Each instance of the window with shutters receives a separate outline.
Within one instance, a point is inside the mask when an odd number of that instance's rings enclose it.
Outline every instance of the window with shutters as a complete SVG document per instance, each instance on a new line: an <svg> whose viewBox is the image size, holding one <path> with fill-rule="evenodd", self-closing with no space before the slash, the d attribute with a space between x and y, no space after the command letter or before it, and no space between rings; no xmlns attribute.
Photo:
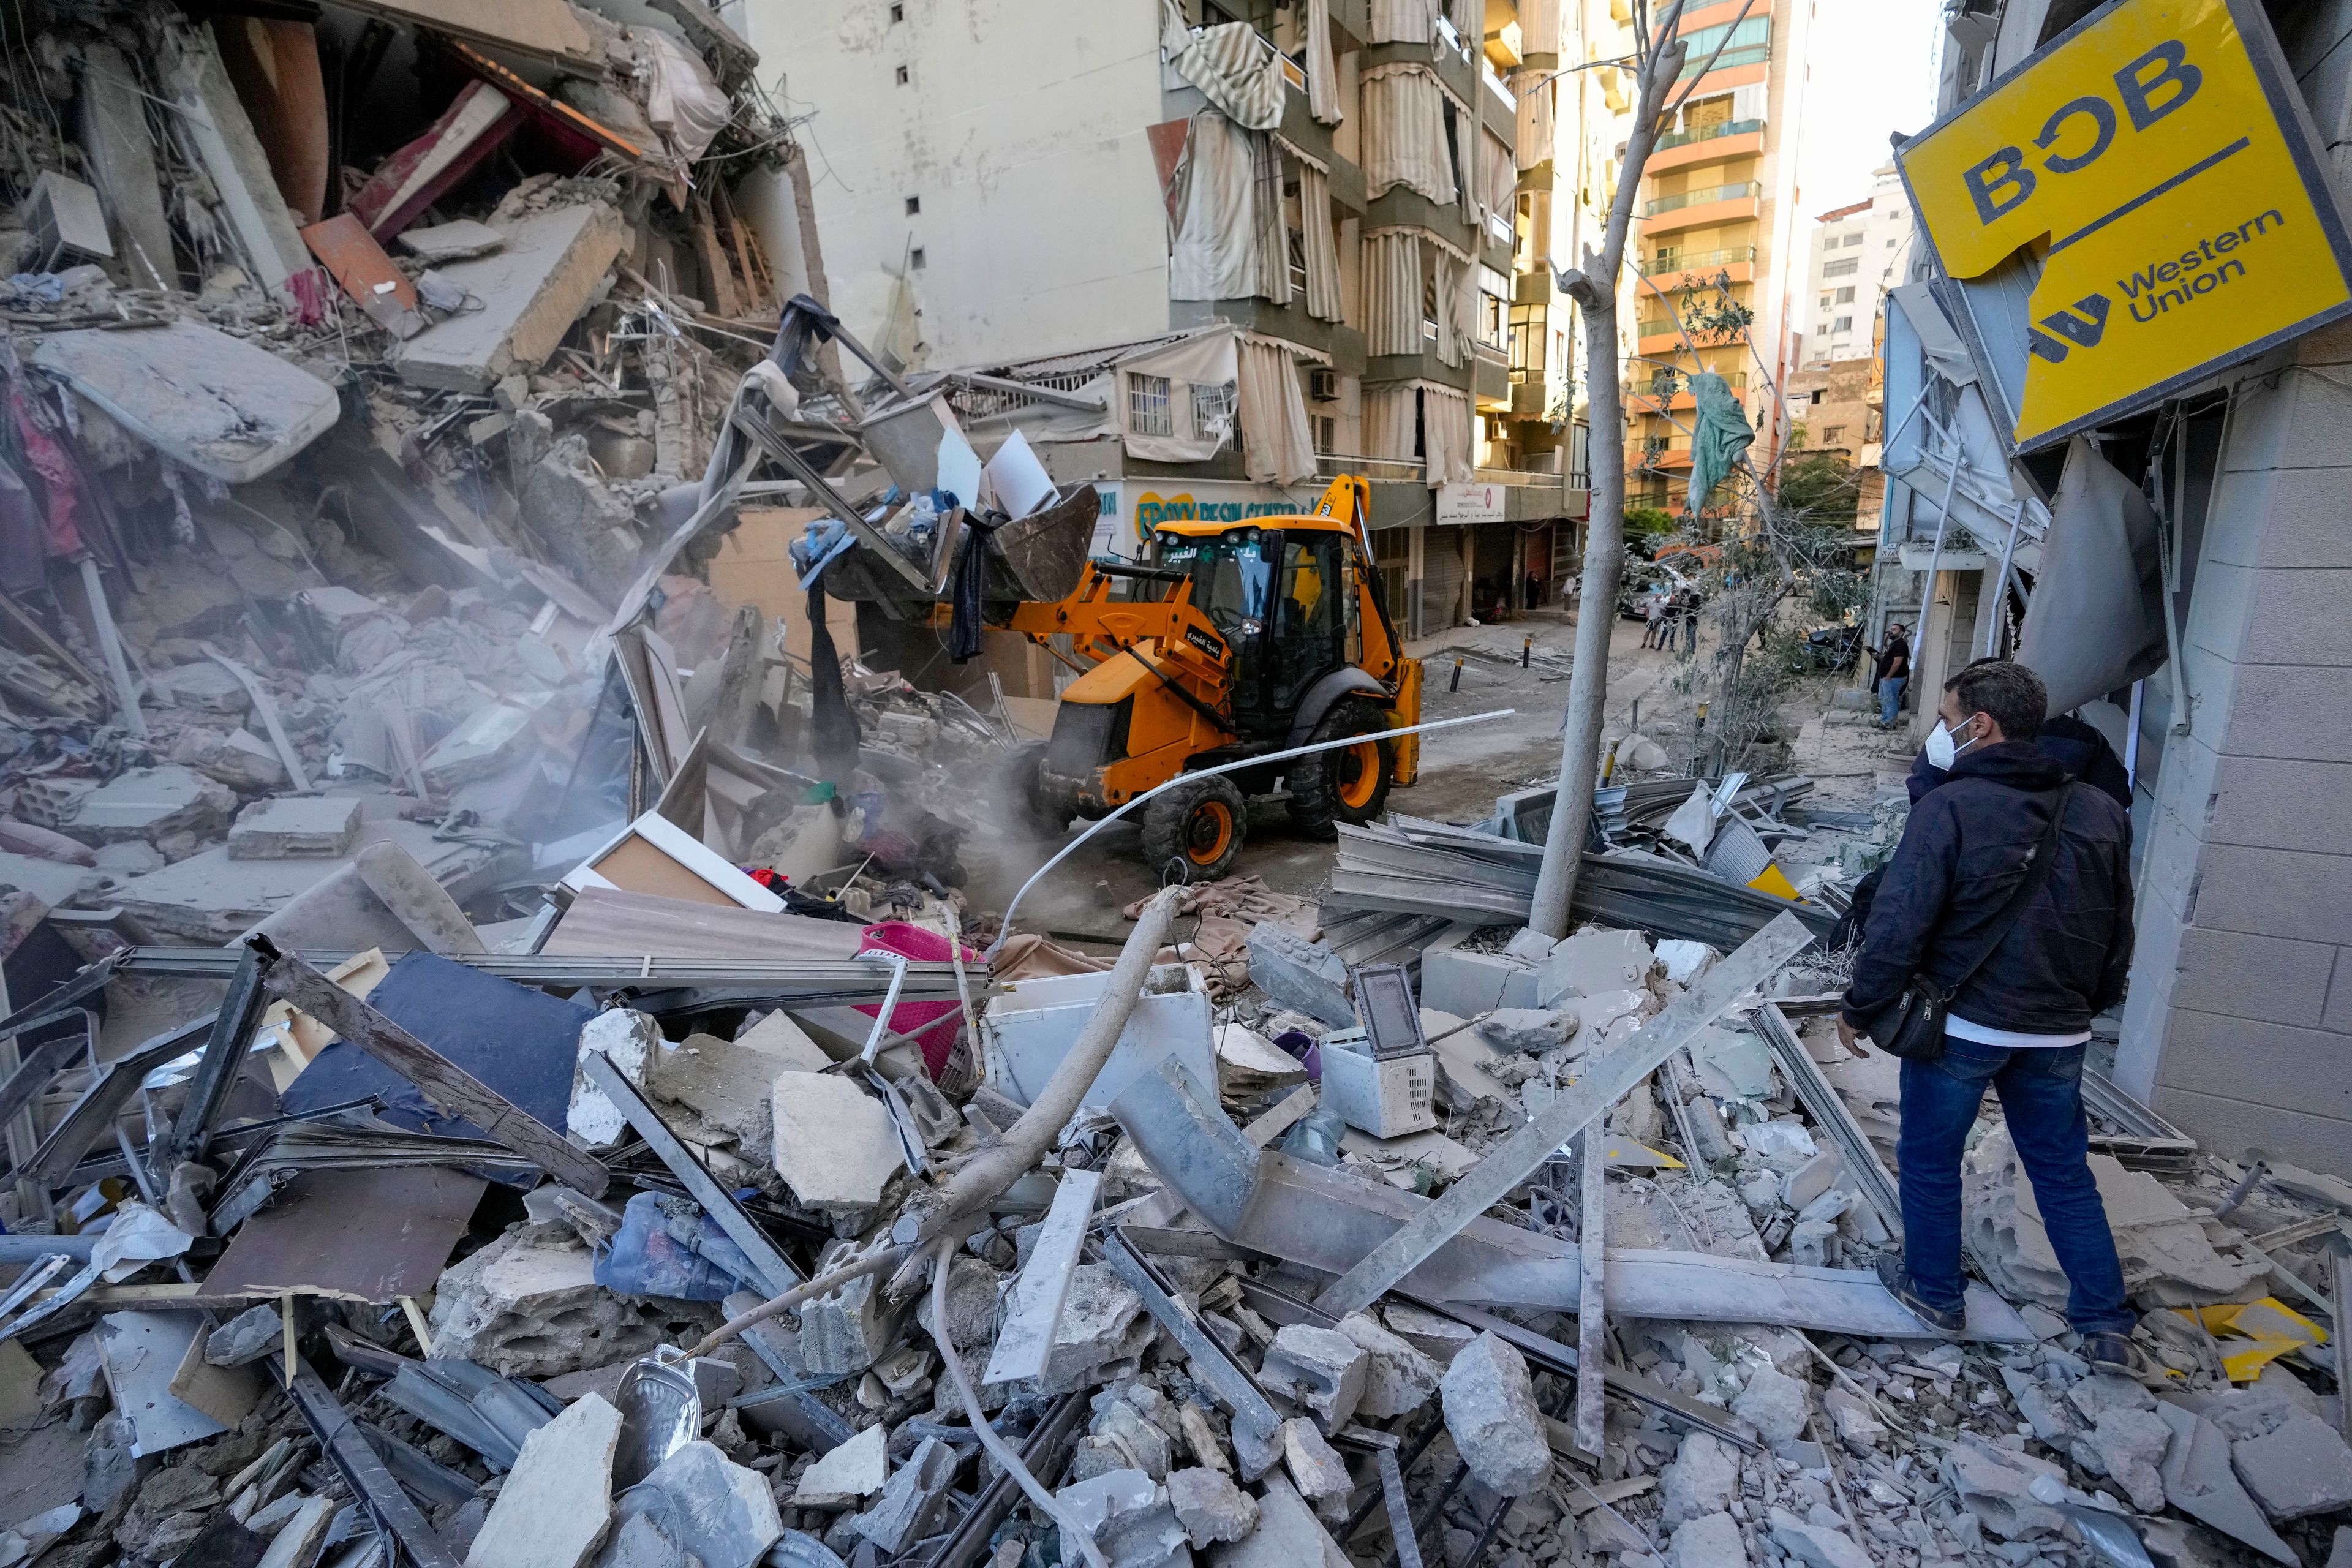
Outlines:
<svg viewBox="0 0 2352 1568"><path fill-rule="evenodd" d="M1822 277L1826 279L1853 276L1858 272L1859 258L1843 258L1836 260L1826 262L1822 268Z"/></svg>

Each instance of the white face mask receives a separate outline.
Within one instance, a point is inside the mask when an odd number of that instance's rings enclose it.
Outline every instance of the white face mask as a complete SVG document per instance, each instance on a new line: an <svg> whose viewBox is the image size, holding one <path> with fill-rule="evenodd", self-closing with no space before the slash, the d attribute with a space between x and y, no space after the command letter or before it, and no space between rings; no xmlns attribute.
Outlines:
<svg viewBox="0 0 2352 1568"><path fill-rule="evenodd" d="M1925 753L1931 765L1940 770L1950 770L1959 753L1978 742L1974 737L1964 746L1956 746L1949 728L1940 721L1937 727L1925 739Z"/></svg>

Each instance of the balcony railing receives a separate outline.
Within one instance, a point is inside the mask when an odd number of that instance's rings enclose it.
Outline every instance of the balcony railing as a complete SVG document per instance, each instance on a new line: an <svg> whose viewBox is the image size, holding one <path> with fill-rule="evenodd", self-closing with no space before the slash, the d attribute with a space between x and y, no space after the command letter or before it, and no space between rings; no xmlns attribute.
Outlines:
<svg viewBox="0 0 2352 1568"><path fill-rule="evenodd" d="M1704 187L1654 199L1645 204L1643 210L1644 217L1653 216L1695 205L1760 195L1762 187L1759 180L1713 187Z"/></svg>
<svg viewBox="0 0 2352 1568"><path fill-rule="evenodd" d="M1761 119L1726 121L1714 125L1665 134L1657 141L1655 150L1662 151L1722 137L1760 132L1767 123Z"/></svg>
<svg viewBox="0 0 2352 1568"><path fill-rule="evenodd" d="M1639 264L1639 269L1646 276L1657 276L1717 267L1753 263L1756 258L1757 247L1750 246L1687 253L1664 248L1647 261Z"/></svg>
<svg viewBox="0 0 2352 1568"><path fill-rule="evenodd" d="M1749 46L1727 47L1708 65L1711 50L1691 49L1680 79L1685 80L1700 72L1703 68L1711 70L1721 70L1741 66L1763 63L1770 58L1769 44L1758 44Z"/></svg>

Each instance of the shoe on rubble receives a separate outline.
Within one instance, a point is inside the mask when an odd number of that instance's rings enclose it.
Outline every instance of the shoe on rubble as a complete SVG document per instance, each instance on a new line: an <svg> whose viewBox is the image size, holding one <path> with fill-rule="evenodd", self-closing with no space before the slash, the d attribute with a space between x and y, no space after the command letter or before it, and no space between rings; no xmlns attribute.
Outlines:
<svg viewBox="0 0 2352 1568"><path fill-rule="evenodd" d="M1939 1309L1929 1304L1920 1296L1906 1263L1899 1254L1883 1252L1874 1262L1879 1280L1903 1306L1924 1322L1944 1333L1956 1334L1964 1331L1966 1320L1965 1310L1958 1309Z"/></svg>

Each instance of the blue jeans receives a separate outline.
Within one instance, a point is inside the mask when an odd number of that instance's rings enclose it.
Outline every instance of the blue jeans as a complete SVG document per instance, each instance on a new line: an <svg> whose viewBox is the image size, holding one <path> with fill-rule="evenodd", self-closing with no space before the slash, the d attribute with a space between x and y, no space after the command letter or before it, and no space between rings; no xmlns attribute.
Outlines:
<svg viewBox="0 0 2352 1568"><path fill-rule="evenodd" d="M2000 1098L2010 1133L2032 1187L2051 1245L2071 1285L2067 1318L2076 1332L2129 1332L2137 1320L2129 1308L2117 1254L2087 1158L2088 1122L2079 1090L2085 1047L2008 1049L1948 1037L1943 1055L1933 1062L1903 1062L1898 1157L1906 1261L1920 1298L1940 1310L1962 1305L1960 1169L1963 1147L1989 1081Z"/></svg>
<svg viewBox="0 0 2352 1568"><path fill-rule="evenodd" d="M1878 682L1878 691L1882 725L1891 726L1895 723L1902 692L1906 683L1906 677L1891 677Z"/></svg>

